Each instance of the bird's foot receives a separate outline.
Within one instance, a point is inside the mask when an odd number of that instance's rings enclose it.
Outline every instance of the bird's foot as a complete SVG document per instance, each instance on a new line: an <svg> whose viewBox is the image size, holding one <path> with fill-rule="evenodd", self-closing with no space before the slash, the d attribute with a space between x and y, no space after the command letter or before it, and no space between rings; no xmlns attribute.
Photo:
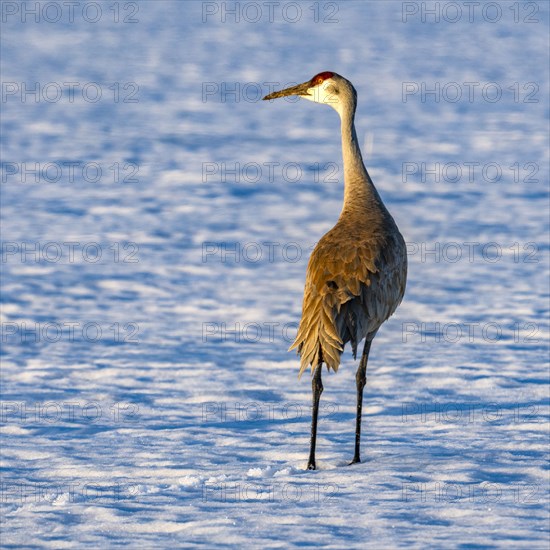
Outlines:
<svg viewBox="0 0 550 550"><path fill-rule="evenodd" d="M316 465L314 461L309 461L307 466L307 470L316 470Z"/></svg>
<svg viewBox="0 0 550 550"><path fill-rule="evenodd" d="M354 457L353 460L347 465L352 465L357 463L361 463L361 461L359 457Z"/></svg>

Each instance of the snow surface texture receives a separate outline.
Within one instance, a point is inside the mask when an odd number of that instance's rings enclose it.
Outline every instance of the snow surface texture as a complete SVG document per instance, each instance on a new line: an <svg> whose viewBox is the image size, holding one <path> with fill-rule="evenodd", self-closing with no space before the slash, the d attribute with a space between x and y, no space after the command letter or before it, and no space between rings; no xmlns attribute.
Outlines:
<svg viewBox="0 0 550 550"><path fill-rule="evenodd" d="M2 548L236 548L548 548L547 412L548 260L547 233L548 3L481 3L471 15L467 3L368 1L322 2L278 3L271 14L263 2L239 2L239 22L228 12L234 3L141 1L77 6L71 20L65 3L22 17L35 3L3 2L2 41L2 500ZM347 349L338 375L325 374L317 452L319 472L304 472L309 444L310 386L308 375L297 381L298 357L287 353L300 316L305 269L312 246L338 218L343 192L338 117L332 109L300 100L259 101L260 96L325 70L333 70L353 81L359 97L356 125L369 172L407 241L410 253L408 287L404 302L374 340L368 371L363 426L363 463L352 467L356 365ZM425 11L439 8L439 21Z"/></svg>

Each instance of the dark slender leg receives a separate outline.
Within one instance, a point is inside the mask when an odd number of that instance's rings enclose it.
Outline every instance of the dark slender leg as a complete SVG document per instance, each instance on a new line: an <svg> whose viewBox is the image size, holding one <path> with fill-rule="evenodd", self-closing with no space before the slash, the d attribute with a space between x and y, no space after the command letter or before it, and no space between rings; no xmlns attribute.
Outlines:
<svg viewBox="0 0 550 550"><path fill-rule="evenodd" d="M358 463L361 462L360 455L360 446L361 424L362 412L363 390L366 384L366 371L371 342L372 341L366 341L358 369L356 375L357 399L356 431L355 436L355 447L354 458L350 464Z"/></svg>
<svg viewBox="0 0 550 550"><path fill-rule="evenodd" d="M310 453L307 468L309 470L315 470L316 468L315 455L316 441L318 413L320 397L323 390L323 386L321 378L322 366L322 361L319 361L312 378L312 391L313 397L312 420L311 432Z"/></svg>

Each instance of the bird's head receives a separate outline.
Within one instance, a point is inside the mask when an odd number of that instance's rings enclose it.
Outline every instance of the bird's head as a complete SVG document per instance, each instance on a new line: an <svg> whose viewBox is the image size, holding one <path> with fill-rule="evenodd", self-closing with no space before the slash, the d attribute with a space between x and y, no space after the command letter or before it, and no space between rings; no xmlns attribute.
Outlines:
<svg viewBox="0 0 550 550"><path fill-rule="evenodd" d="M329 105L335 109L341 116L345 109L355 111L357 94L355 89L349 81L336 73L329 71L325 71L316 75L310 80L301 84L277 91L265 96L262 100L269 100L282 97L295 95L315 102Z"/></svg>

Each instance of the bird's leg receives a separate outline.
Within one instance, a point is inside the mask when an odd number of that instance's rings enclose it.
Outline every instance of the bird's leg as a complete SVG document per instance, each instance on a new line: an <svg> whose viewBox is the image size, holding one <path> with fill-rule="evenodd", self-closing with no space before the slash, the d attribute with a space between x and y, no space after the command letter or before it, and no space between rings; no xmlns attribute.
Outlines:
<svg viewBox="0 0 550 550"><path fill-rule="evenodd" d="M355 438L355 447L354 458L350 464L353 464L361 462L360 455L360 446L361 424L362 412L363 390L366 384L366 371L369 352L370 351L371 341L366 341L363 352L356 375L357 399L356 427Z"/></svg>
<svg viewBox="0 0 550 550"><path fill-rule="evenodd" d="M307 468L309 470L315 470L316 468L315 455L316 441L318 413L320 397L323 390L323 386L321 377L322 367L322 361L319 361L312 378L312 422L311 429L310 452Z"/></svg>

